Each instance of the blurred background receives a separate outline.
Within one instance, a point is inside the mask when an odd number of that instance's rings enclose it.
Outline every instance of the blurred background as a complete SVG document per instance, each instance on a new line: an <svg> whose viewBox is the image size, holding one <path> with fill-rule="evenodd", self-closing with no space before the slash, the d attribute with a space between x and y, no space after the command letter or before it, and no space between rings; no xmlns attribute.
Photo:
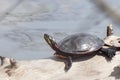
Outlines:
<svg viewBox="0 0 120 80"><path fill-rule="evenodd" d="M52 56L54 52L48 45L45 41L43 37L44 33L45 33L49 34L55 38L58 43L61 40L65 37L71 34L81 32L94 34L101 38L102 40L106 35L106 27L110 24L114 25L113 26L115 35L120 35L120 15L119 13L120 1L116 0L1 0L0 3L0 55L3 56L10 57L14 58L18 60L26 60L37 59L46 58Z"/></svg>

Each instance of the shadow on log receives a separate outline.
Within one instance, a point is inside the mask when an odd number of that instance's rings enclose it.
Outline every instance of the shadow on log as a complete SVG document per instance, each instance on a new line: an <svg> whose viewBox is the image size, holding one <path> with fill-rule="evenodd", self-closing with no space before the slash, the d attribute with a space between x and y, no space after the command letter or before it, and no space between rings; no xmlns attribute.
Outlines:
<svg viewBox="0 0 120 80"><path fill-rule="evenodd" d="M110 75L111 77L115 77L115 80L118 79L120 79L120 74L119 76L120 72L120 68L118 67L114 67L114 69L112 73Z"/></svg>

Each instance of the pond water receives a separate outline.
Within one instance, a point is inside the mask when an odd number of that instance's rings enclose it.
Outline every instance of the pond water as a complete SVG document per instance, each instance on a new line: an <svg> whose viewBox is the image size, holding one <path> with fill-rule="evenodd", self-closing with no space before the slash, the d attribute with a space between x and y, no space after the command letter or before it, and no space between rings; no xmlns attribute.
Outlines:
<svg viewBox="0 0 120 80"><path fill-rule="evenodd" d="M5 17L5 18L2 17L0 18L4 20L1 20L0 25L1 26L0 33L0 55L8 57L10 57L21 60L28 60L35 59L46 58L52 56L53 56L54 52L48 45L45 41L43 37L44 33L50 34L52 36L57 40L55 41L59 41L61 40L68 35L75 33L80 33L85 32L83 33L88 33L96 35L102 39L106 36L106 26L107 26L112 23L113 25L114 31L116 35L119 35L120 31L117 24L116 24L109 18L96 8L96 6L91 3L90 0L69 0L69 3L68 0L33 0L24 0L13 10L9 7L12 6L13 8L13 3L15 4L17 1L18 0L14 0L13 2L5 11L4 9L4 14L2 13ZM7 10L11 9L11 13L10 11L9 14L5 15L6 11L9 11ZM10 2L7 0L6 0L6 1Z"/></svg>

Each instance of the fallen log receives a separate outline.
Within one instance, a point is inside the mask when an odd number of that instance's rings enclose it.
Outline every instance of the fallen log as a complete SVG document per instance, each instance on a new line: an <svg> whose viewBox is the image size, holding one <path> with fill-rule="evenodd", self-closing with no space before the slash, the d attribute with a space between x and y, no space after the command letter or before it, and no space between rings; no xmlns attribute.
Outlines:
<svg viewBox="0 0 120 80"><path fill-rule="evenodd" d="M117 51L115 57L110 61L112 62L108 62L105 56L103 55L94 55L82 57L78 59L73 60L73 65L69 71L67 72L64 71L64 65L65 67L64 60L65 59L54 58L56 57L51 57L44 59L35 60L27 61L17 61L11 58L2 57L1 55L0 59L1 57L0 74L0 80L113 80L120 79L119 75L120 73L120 67L119 69L120 61L120 51ZM111 40L115 41L112 45L116 46L119 42L116 36L110 34L112 33L108 32L106 33L109 33L107 37L109 37L111 38L109 39L107 38L104 39ZM112 44L110 42L109 40L108 43L109 44ZM113 36L115 37L111 37L109 36ZM108 31L110 31L109 29ZM119 36L118 38L120 38Z"/></svg>

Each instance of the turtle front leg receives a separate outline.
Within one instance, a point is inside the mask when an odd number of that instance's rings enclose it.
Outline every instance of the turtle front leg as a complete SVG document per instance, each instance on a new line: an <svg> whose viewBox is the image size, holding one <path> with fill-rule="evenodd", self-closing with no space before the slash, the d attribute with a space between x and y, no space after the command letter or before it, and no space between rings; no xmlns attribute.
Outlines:
<svg viewBox="0 0 120 80"><path fill-rule="evenodd" d="M65 68L64 69L66 73L71 67L72 65L72 57L69 56L66 61L65 64Z"/></svg>
<svg viewBox="0 0 120 80"><path fill-rule="evenodd" d="M101 48L100 51L104 54L110 59L111 59L115 56L116 52L116 48L115 47L112 47L108 48Z"/></svg>

